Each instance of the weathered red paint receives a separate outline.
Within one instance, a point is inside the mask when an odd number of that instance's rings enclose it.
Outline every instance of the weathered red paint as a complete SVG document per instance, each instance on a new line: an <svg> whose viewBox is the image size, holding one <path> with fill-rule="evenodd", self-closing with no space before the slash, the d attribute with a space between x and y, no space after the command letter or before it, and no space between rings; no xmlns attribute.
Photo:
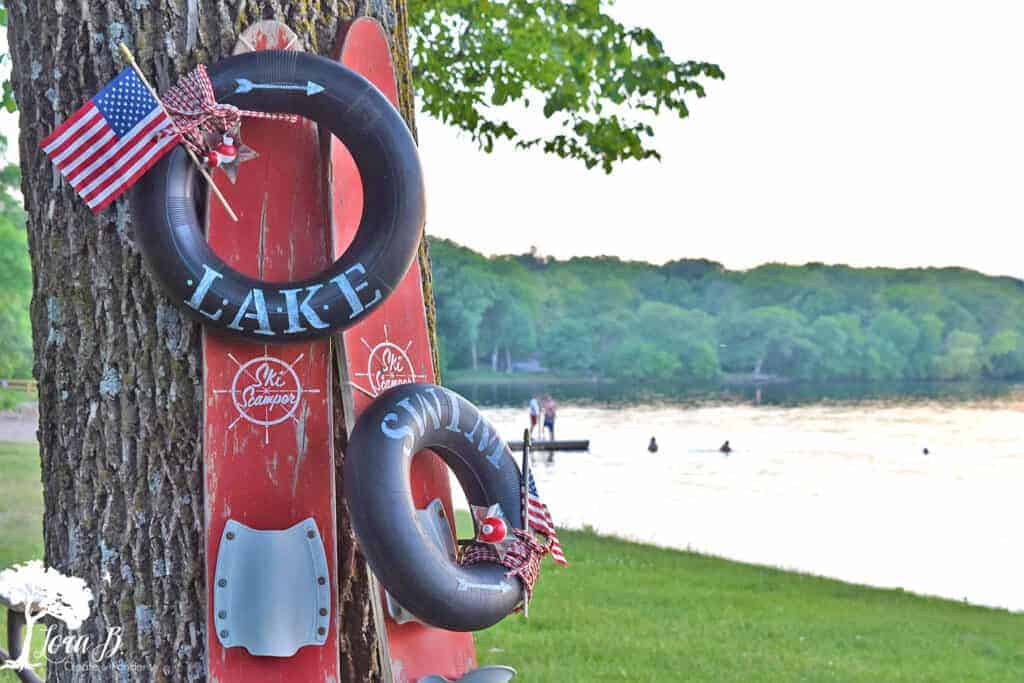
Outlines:
<svg viewBox="0 0 1024 683"><path fill-rule="evenodd" d="M334 610L325 646L305 646L292 658L251 657L243 648L223 648L216 636L218 619L212 610L218 544L228 517L259 529L285 529L308 517L314 517L325 542L333 604L337 605L334 456L332 439L330 341L264 346L204 332L204 449L208 595L207 636L209 680L221 683L339 681L338 616ZM323 163L315 125L304 121L298 123L245 119L242 130L244 143L260 153L258 158L241 164L235 186L218 171L217 183L240 218L235 224L216 201L210 204L208 242L227 263L244 273L271 281L293 280L314 274L330 263L330 223L324 191ZM297 376L303 390L292 416L268 427L243 418L236 402L244 404L244 396L230 391L250 384L257 387L248 397L272 396L292 386ZM291 30L276 22L261 22L246 32L240 45L262 49L302 49ZM269 421L285 415L285 408L263 406L245 411L257 420ZM267 357L268 370L258 372L260 361L240 372L240 367L258 358ZM294 378L280 363L293 367Z"/></svg>
<svg viewBox="0 0 1024 683"><path fill-rule="evenodd" d="M372 401L372 397L394 382L434 381L430 344L427 329L419 264L415 261L403 280L376 312L343 334L345 384L341 389L346 393L357 415ZM426 675L439 674L454 680L476 666L472 634L451 632L414 623L398 624L388 618L386 622L392 675L396 683L413 682ZM377 21L361 17L350 24L344 34L339 60L371 81L397 106L397 85L387 36ZM354 162L343 146L335 139L332 146L333 190L332 207L335 219L335 256L339 255L350 242L357 228L362 209L362 188ZM420 509L439 497L453 521L447 466L433 453L423 452L414 459L411 475L414 501Z"/></svg>

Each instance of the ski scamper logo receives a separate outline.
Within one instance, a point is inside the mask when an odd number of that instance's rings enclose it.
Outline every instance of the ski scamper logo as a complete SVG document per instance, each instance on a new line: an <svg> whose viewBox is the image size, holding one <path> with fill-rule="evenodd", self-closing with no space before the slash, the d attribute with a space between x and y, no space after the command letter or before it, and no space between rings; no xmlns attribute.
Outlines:
<svg viewBox="0 0 1024 683"><path fill-rule="evenodd" d="M264 428L266 440L269 444L269 428L290 420L298 422L296 414L304 394L319 394L321 389L304 387L295 368L304 360L306 354L301 354L290 363L269 355L255 357L243 363L229 352L228 356L237 366L230 388L215 389L214 394L228 394L239 415L227 428L232 429L242 420Z"/></svg>
<svg viewBox="0 0 1024 683"><path fill-rule="evenodd" d="M372 346L365 337L359 339L368 352L365 372L354 372L355 377L364 378L368 386L356 386L364 393L372 397L376 397L385 391L399 385L413 383L427 379L426 373L416 373L409 353L413 345L411 339L403 347L389 338L388 326L384 325L383 339Z"/></svg>

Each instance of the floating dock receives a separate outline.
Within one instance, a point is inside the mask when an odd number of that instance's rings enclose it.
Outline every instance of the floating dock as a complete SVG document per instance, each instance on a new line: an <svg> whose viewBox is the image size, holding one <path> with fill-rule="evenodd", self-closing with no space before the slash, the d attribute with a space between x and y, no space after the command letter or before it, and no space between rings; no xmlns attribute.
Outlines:
<svg viewBox="0 0 1024 683"><path fill-rule="evenodd" d="M589 451L590 440L556 440L554 441L531 441L531 451ZM521 451L523 447L523 441L509 441L508 446L513 451Z"/></svg>

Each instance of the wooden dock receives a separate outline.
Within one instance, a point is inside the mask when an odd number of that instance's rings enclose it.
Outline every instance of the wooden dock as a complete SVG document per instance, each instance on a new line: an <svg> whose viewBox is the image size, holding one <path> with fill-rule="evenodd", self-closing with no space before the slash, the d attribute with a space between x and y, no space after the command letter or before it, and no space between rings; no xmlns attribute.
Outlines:
<svg viewBox="0 0 1024 683"><path fill-rule="evenodd" d="M554 441L531 441L531 451L589 451L590 440L556 440ZM521 451L523 447L523 441L509 441L508 446L513 451Z"/></svg>

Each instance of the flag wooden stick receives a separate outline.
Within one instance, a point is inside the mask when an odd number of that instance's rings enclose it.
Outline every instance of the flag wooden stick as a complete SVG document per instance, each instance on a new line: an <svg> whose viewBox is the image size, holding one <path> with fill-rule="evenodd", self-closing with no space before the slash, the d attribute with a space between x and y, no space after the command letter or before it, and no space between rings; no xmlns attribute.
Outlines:
<svg viewBox="0 0 1024 683"><path fill-rule="evenodd" d="M232 220L237 222L238 218L217 186L212 178L203 167L202 163L190 148L185 144L185 149L201 174L207 182L213 192L217 197ZM118 46L122 55L132 67L150 93L169 118L170 116L159 97L136 62L132 53L122 41Z"/></svg>
<svg viewBox="0 0 1024 683"><path fill-rule="evenodd" d="M522 513L523 523L523 529L529 534L531 534L529 520L530 515L529 508L529 494L528 490L529 478L531 474L529 470L530 466L529 458L531 445L530 438L530 429L524 429L523 444L522 475L522 489L523 509ZM523 594L523 617L528 619L529 593L528 589L524 581Z"/></svg>

